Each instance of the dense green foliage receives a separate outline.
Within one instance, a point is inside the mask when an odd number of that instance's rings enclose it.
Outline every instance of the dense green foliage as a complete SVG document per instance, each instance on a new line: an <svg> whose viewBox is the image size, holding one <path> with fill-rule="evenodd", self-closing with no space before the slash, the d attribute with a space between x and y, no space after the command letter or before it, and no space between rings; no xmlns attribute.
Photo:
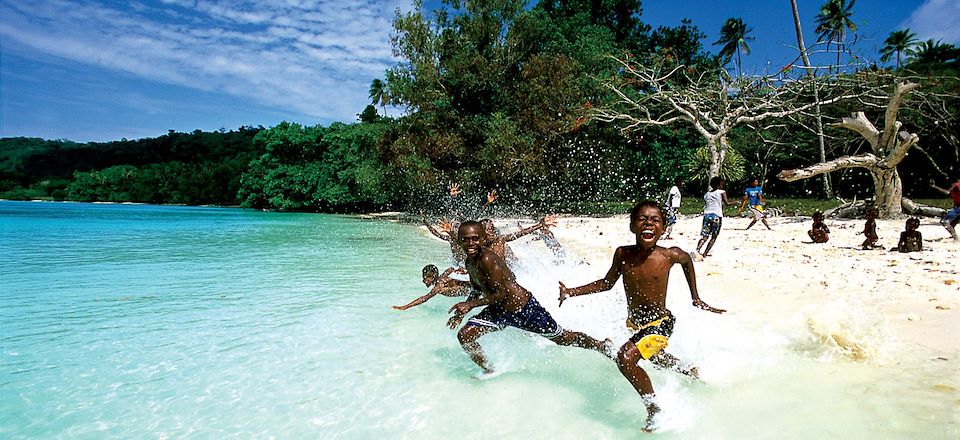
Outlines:
<svg viewBox="0 0 960 440"><path fill-rule="evenodd" d="M269 129L243 127L236 131L174 133L150 139L101 143L79 143L26 138L0 139L0 198L238 205L257 209L338 212L391 209L444 211L448 184L459 181L465 197L481 198L490 189L500 190L497 205L525 213L552 211L588 213L621 212L636 199L658 197L676 176L685 176L692 203L698 200L707 179L703 138L685 125L649 126L625 133L617 126L589 120L590 111L614 98L601 80L621 74L613 55L667 67L682 66L691 74L715 71L751 38L742 21L724 37L722 57L704 51L705 34L687 19L677 26L653 28L643 23L640 0L542 0L531 8L525 0L445 0L443 9L424 12L420 6L396 17L391 38L399 63L370 84L368 104L355 123L309 126L285 122ZM921 136L921 148L911 153L900 166L907 197L937 197L925 185L930 177L943 182L960 168L957 122L960 87L955 46L928 42L914 46L908 37L889 40L884 57L904 55L902 73L923 77L923 88L941 99L906 101L900 115L904 128ZM819 197L823 188L818 180L784 183L773 178L779 171L817 163L817 138L803 118L779 120L766 126L738 126L728 135L730 150L721 173L733 177L727 187L735 194L747 179L760 178L769 196ZM842 45L854 1L829 1L834 8L820 18L821 39ZM856 169L833 172L838 196L863 198L872 195L869 175ZM862 139L847 130L828 128L827 158L866 151ZM881 110L851 102L824 107L824 121L831 122L854 111L865 110L872 121L881 120ZM407 111L396 119L379 115L387 104ZM930 106L944 106L949 117L931 119Z"/></svg>
<svg viewBox="0 0 960 440"><path fill-rule="evenodd" d="M239 177L250 161L259 154L251 140L262 128L242 127L235 131L179 133L172 131L162 137L101 143L76 143L68 141L51 141L34 138L7 138L0 140L0 197L16 199L44 199L90 201L127 201L157 203L207 204L236 204L236 194L239 188Z"/></svg>

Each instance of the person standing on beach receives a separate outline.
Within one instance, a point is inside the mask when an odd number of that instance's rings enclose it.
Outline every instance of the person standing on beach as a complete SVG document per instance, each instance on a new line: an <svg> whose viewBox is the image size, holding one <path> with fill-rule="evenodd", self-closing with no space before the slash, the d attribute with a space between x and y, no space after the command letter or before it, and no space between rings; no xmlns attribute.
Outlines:
<svg viewBox="0 0 960 440"><path fill-rule="evenodd" d="M703 257L708 256L721 230L723 217L723 205L736 205L736 203L728 200L724 188L724 182L722 178L718 177L713 177L710 181L711 190L704 194L705 205L701 233L701 238L698 243L696 249L699 254ZM706 243L706 247L704 251L700 252L701 247Z"/></svg>
<svg viewBox="0 0 960 440"><path fill-rule="evenodd" d="M655 393L649 376L637 363L642 360L648 360L656 366L672 370L698 379L697 367L683 366L677 358L663 350L667 345L675 324L675 318L665 305L670 268L675 264L681 264L691 294L693 307L720 314L726 311L707 305L698 295L694 266L689 254L678 247L665 248L656 245L664 231L663 212L655 201L646 201L634 206L630 216L630 230L635 236L635 244L619 247L614 251L613 263L604 278L576 288L567 288L563 282L559 282L560 304L568 298L610 290L622 275L628 310L627 327L636 332L619 350L616 361L621 372L640 395L647 409L645 431L653 430L655 416L660 410L655 401Z"/></svg>
<svg viewBox="0 0 960 440"><path fill-rule="evenodd" d="M876 249L876 248L880 247L877 243L879 238L876 229L876 217L878 214L877 208L873 207L868 207L866 210L866 220L863 231L861 233L865 236L865 240L861 245L864 250Z"/></svg>
<svg viewBox="0 0 960 440"><path fill-rule="evenodd" d="M664 207L666 219L665 220L666 230L664 239L672 239L671 236L673 226L677 221L682 197L681 190L684 185L684 181L682 177L675 177L674 184L669 190L665 199Z"/></svg>
<svg viewBox="0 0 960 440"><path fill-rule="evenodd" d="M477 221L467 221L460 224L458 231L459 240L466 256L466 267L472 286L482 293L482 297L457 303L449 311L454 314L448 321L449 328L455 329L471 309L484 306L483 310L471 317L458 333L458 338L465 352L483 370L483 374L490 374L494 372L477 340L484 335L498 331L510 326L545 337L557 344L595 350L611 358L611 340L600 341L583 333L567 330L558 325L547 310L542 307L530 291L518 284L514 274L499 255L483 245L487 242L485 228Z"/></svg>
<svg viewBox="0 0 960 440"><path fill-rule="evenodd" d="M742 213L745 207L749 204L749 210L753 217L753 219L746 229L748 230L760 219L769 231L771 229L766 219L763 211L765 202L760 184L758 179L754 179L751 186L745 189L743 200L738 210L739 213Z"/></svg>
<svg viewBox="0 0 960 440"><path fill-rule="evenodd" d="M945 216L941 219L941 223L948 231L955 241L960 239L955 228L960 220L960 173L958 173L956 180L948 189L938 187L932 178L929 182L930 187L952 198L953 204L953 209L948 211Z"/></svg>

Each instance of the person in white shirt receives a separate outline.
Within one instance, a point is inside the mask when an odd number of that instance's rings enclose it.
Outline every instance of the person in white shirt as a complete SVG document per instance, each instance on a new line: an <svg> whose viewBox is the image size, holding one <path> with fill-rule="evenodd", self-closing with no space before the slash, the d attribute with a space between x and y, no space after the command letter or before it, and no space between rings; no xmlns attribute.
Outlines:
<svg viewBox="0 0 960 440"><path fill-rule="evenodd" d="M719 177L713 177L710 181L711 190L704 194L705 207L700 239L697 245L697 251L703 257L708 256L720 232L722 226L723 212L723 205L732 205L736 207L737 203L728 200L724 187L724 181ZM706 247L704 251L700 252L701 247L706 243Z"/></svg>
<svg viewBox="0 0 960 440"><path fill-rule="evenodd" d="M664 239L671 239L671 235L673 226L677 221L681 204L681 189L684 185L684 181L682 177L676 177L674 181L674 185L671 187L666 196L664 205L665 223L666 229Z"/></svg>

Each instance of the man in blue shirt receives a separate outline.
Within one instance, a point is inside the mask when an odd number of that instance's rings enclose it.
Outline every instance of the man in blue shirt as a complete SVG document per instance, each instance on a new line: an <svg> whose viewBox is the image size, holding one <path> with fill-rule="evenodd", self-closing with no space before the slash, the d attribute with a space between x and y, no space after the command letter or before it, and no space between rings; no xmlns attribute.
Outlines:
<svg viewBox="0 0 960 440"><path fill-rule="evenodd" d="M758 179L754 179L751 186L745 189L742 203L738 210L741 214L743 211L745 206L749 203L750 212L753 216L753 219L746 229L748 230L760 219L769 231L771 229L765 218L763 211L763 207L765 203L759 183Z"/></svg>

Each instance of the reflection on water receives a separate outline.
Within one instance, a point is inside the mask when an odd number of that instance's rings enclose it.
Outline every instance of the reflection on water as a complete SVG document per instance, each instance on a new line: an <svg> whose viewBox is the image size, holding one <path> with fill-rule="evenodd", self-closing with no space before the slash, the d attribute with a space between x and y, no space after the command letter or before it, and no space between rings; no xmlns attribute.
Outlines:
<svg viewBox="0 0 960 440"><path fill-rule="evenodd" d="M544 340L509 329L481 340L501 375L488 381L474 380L476 371L445 324L452 298L438 298L403 313L388 308L423 294L418 272L425 263L446 264L450 248L411 226L333 216L265 213L237 209L0 202L0 435L4 438L477 438L634 438L645 416L641 402L613 365L595 352L555 346ZM915 349L893 350L881 318L852 321L849 305L837 302L838 316L756 311L719 316L691 309L681 274L674 272L670 305L679 319L670 351L702 368L704 383L649 369L665 411L658 438L957 438L960 403L955 359L932 361ZM606 271L609 255L589 259L590 264L555 267L541 242L520 241L514 247L523 264L517 276L566 327L622 342L629 336L621 327L625 311L620 289L556 305L557 280L594 280Z"/></svg>

